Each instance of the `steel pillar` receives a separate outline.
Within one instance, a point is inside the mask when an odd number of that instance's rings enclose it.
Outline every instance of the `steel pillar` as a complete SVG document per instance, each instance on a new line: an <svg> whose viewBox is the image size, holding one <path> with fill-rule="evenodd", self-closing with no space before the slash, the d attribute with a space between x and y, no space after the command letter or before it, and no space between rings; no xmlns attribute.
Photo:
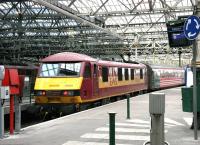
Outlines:
<svg viewBox="0 0 200 145"><path fill-rule="evenodd" d="M1 93L0 96L0 139L4 137L4 114L3 101L2 103L3 100L1 98Z"/></svg>
<svg viewBox="0 0 200 145"><path fill-rule="evenodd" d="M21 126L21 106L19 102L19 97L17 96L15 96L15 130L16 132L20 132Z"/></svg>

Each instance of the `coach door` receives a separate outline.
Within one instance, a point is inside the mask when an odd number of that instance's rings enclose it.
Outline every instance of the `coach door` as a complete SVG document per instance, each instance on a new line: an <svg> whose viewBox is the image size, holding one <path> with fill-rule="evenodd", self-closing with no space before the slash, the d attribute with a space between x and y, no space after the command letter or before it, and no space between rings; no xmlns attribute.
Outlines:
<svg viewBox="0 0 200 145"><path fill-rule="evenodd" d="M92 64L92 77L93 75L92 79L93 78L92 82L93 80L93 96L98 96L98 88L99 90L98 85L98 71L97 64Z"/></svg>

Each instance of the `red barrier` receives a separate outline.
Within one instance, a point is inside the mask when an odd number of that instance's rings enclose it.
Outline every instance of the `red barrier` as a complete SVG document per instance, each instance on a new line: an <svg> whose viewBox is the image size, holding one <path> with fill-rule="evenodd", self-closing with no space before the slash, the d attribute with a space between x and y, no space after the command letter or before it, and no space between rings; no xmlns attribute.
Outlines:
<svg viewBox="0 0 200 145"><path fill-rule="evenodd" d="M9 86L10 90L10 134L13 134L14 132L14 95L19 95L19 85L20 87L19 77L17 69L7 69L6 67L5 72L5 76L3 81L2 82L2 86Z"/></svg>

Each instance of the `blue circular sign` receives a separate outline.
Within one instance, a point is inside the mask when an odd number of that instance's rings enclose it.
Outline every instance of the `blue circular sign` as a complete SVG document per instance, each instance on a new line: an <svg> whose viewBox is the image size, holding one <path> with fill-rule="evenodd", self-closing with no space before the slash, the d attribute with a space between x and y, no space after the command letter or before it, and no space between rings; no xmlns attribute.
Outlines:
<svg viewBox="0 0 200 145"><path fill-rule="evenodd" d="M184 29L184 33L186 38L190 40L194 40L198 35L200 30L200 21L199 17L192 15L193 16L189 16L187 20L185 21L183 29Z"/></svg>

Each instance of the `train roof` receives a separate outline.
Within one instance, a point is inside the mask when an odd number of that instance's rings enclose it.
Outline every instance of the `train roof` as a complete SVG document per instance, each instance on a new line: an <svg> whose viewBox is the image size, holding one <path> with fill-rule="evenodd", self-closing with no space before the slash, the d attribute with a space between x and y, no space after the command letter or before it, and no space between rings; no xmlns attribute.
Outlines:
<svg viewBox="0 0 200 145"><path fill-rule="evenodd" d="M109 66L114 67L118 66L119 67L132 67L143 68L147 66L143 64L138 64L128 63L120 62L108 61L100 60L99 59L98 64L105 66Z"/></svg>
<svg viewBox="0 0 200 145"><path fill-rule="evenodd" d="M52 55L51 55L41 60L41 62L45 63L48 62L80 62L84 61L89 62L95 62L100 65L105 66L109 66L114 67L118 66L119 67L135 67L142 68L146 66L143 64L135 64L129 63L117 62L111 61L99 60L94 58L87 55L77 53L69 52L61 52L63 53L59 53Z"/></svg>
<svg viewBox="0 0 200 145"><path fill-rule="evenodd" d="M149 66L153 69L178 69L183 70L185 68L181 67L169 66L163 66L155 65L151 65Z"/></svg>
<svg viewBox="0 0 200 145"><path fill-rule="evenodd" d="M61 52L63 53L59 53L52 55L51 55L41 60L41 62L64 62L68 61L72 62L91 61L97 61L97 59L91 57L86 55L77 53L69 52Z"/></svg>

